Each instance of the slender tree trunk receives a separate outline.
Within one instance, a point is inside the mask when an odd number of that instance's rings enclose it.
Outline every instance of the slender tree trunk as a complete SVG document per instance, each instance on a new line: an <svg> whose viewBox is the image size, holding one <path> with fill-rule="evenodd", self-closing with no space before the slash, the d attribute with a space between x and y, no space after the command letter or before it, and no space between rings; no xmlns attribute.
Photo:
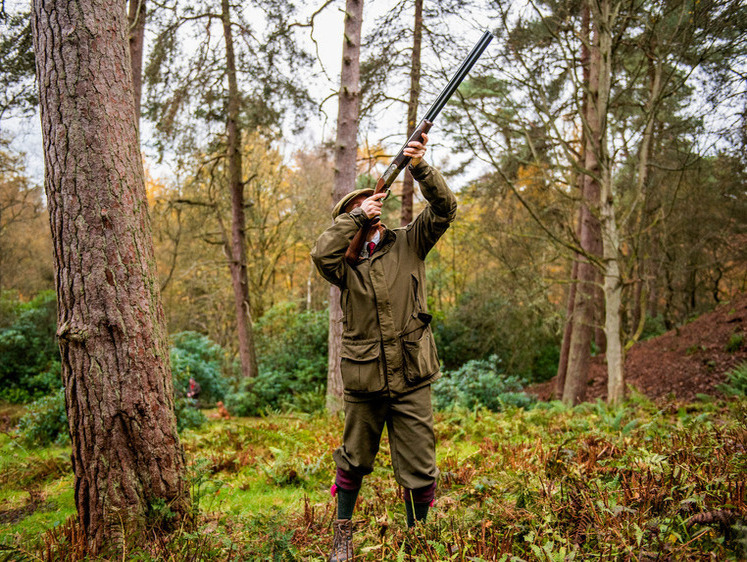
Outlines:
<svg viewBox="0 0 747 562"><path fill-rule="evenodd" d="M649 220L650 212L650 199L648 191L649 162L652 154L656 119L656 108L658 104L662 86L663 65L656 53L656 45L652 44L648 56L649 80L649 98L645 115L647 120L642 139L639 153L636 189L637 212L635 229L636 235L636 247L640 249L637 254L637 275L634 284L634 296L631 305L633 309L632 335L626 348L638 340L644 328L649 295L646 286L648 263L651 258L648 249L651 238L644 233L644 221Z"/></svg>
<svg viewBox="0 0 747 562"><path fill-rule="evenodd" d="M576 252L571 270L570 284L567 298L566 313L566 319L561 346L558 369L555 385L555 395L559 398L563 398L568 370L571 338L574 328L575 305L578 280L578 265L582 256ZM583 84L589 84L589 58L590 16L587 4L583 7L581 35L583 39L580 46L580 63L582 70ZM581 128L581 151L579 168L583 168L585 161L584 152L586 148L587 138L586 127ZM581 199L583 199L584 187L584 174L578 173L577 184ZM588 98L586 91L582 91L581 106L581 111L584 116L587 112ZM579 209L578 223L576 229L577 240L581 240L581 224L582 215Z"/></svg>
<svg viewBox="0 0 747 562"><path fill-rule="evenodd" d="M595 57L598 61L596 104L592 109L596 132L599 176L601 185L600 212L603 249L603 283L605 310L606 357L608 378L608 402L614 403L624 399L624 358L621 327L622 293L623 286L619 261L620 246L611 173L610 159L607 149L607 109L611 86L612 68L612 26L614 15L610 0L600 0L591 3L596 38L594 49L600 53Z"/></svg>
<svg viewBox="0 0 747 562"><path fill-rule="evenodd" d="M363 6L363 0L346 0L341 76L341 84L339 96L334 172L334 183L332 197L333 205L354 188L356 179L357 139L360 99L360 52ZM327 397L327 407L330 412L338 412L342 407L343 386L340 368L340 352L342 333L342 312L340 306L340 293L338 287L332 286L330 290L329 304L330 308L329 323L329 347Z"/></svg>
<svg viewBox="0 0 747 562"><path fill-rule="evenodd" d="M570 344L570 339L573 329L574 305L575 304L578 270L578 257L577 255L572 264L571 271L571 280L568 291L566 311L566 321L560 351L559 362L554 391L556 398L561 398L563 395L567 373Z"/></svg>
<svg viewBox="0 0 747 562"><path fill-rule="evenodd" d="M411 136L417 125L417 113L419 104L421 63L421 51L423 20L423 0L415 0L415 15L413 33L413 43L410 76L410 87L407 118L407 139ZM405 226L413 220L413 206L414 180L409 170L405 169L403 181L401 216L401 226Z"/></svg>
<svg viewBox="0 0 747 562"><path fill-rule="evenodd" d="M129 26L129 44L132 72L133 89L137 122L139 123L141 112L142 82L142 68L144 41L145 22L146 14L146 0L129 0L128 20Z"/></svg>
<svg viewBox="0 0 747 562"><path fill-rule="evenodd" d="M229 183L231 195L232 217L230 247L226 249L229 261L237 320L237 332L242 373L243 377L254 377L258 372L253 333L246 261L244 182L241 149L241 131L239 123L239 97L229 1L221 0L222 15L226 52L226 69L228 81L227 136L227 147Z"/></svg>
<svg viewBox="0 0 747 562"><path fill-rule="evenodd" d="M600 169L599 164L601 135L601 124L597 116L600 61L596 34L590 45L588 81L585 82L586 92L585 114L582 119L585 133L584 162L585 171L583 181L579 231L580 235L580 245L585 254L578 262L578 281L574 306L573 323L569 346L568 365L562 400L566 403L575 404L584 400L586 392L591 340L594 332L595 310L598 275L595 265L588 258L601 256L602 248L598 215L600 192ZM588 18L588 4L584 8L584 19ZM587 39L589 34L585 32Z"/></svg>
<svg viewBox="0 0 747 562"><path fill-rule="evenodd" d="M176 428L167 336L157 279L137 130L127 39L125 4L119 0L34 0L32 21L45 156L45 183L54 248L58 310L58 333L71 443L76 508L91 551L98 552L137 541L147 523L149 507L161 500L176 516L171 522L177 526L189 512L189 493L184 477L185 463Z"/></svg>

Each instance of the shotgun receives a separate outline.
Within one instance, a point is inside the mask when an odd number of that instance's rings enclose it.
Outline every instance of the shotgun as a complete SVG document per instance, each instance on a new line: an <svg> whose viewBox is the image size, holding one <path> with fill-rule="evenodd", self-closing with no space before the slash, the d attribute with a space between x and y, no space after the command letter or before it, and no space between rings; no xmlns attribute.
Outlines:
<svg viewBox="0 0 747 562"><path fill-rule="evenodd" d="M438 96L413 133L407 140L377 182L373 193L389 192L391 186L401 171L410 163L411 157L406 156L402 153L411 141L422 141L422 133L427 133L432 126L435 119L485 50L493 37L491 31L485 31L481 38L473 48L445 87ZM351 266L360 263L360 254L371 227L379 222L378 218L361 227L346 250L345 259Z"/></svg>

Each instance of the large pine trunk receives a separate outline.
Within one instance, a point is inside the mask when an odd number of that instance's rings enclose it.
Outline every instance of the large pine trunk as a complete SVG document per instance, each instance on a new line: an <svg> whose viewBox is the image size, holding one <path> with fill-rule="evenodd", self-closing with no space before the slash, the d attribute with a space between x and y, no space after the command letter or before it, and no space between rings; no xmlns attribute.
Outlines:
<svg viewBox="0 0 747 562"><path fill-rule="evenodd" d="M421 60L421 51L423 20L423 0L415 0L415 12L413 34L413 45L411 57L410 80L410 86L407 117L407 139L411 136L415 130L417 123L417 114L419 102L420 90ZM404 175L403 182L401 216L401 226L405 226L413 220L413 207L414 179L406 167Z"/></svg>
<svg viewBox="0 0 747 562"><path fill-rule="evenodd" d="M242 374L245 377L255 377L258 373L257 361L254 342L247 269L245 232L246 228L242 154L241 156L241 130L239 122L239 112L240 104L229 1L222 0L222 16L226 55L226 69L228 82L227 149L229 184L231 196L232 220L230 241L225 240L225 250L229 260L237 322L237 333Z"/></svg>
<svg viewBox="0 0 747 562"><path fill-rule="evenodd" d="M354 188L356 176L357 140L360 100L360 52L363 6L363 0L347 0L346 5L340 86L335 150L334 181L332 197L333 205ZM338 412L342 407L343 386L340 368L340 352L342 333L342 312L340 308L340 290L333 286L330 291L329 303L330 311L329 319L327 407L330 412Z"/></svg>
<svg viewBox="0 0 747 562"><path fill-rule="evenodd" d="M148 521L149 508L163 502L176 516L172 522L178 524L189 511L189 493L184 477L185 463L176 428L167 336L157 280L138 137L129 56L125 3L120 0L78 0L34 0L32 18L45 157L45 184L53 236L58 306L58 333L70 434L78 516L92 550L134 542Z"/></svg>
<svg viewBox="0 0 747 562"><path fill-rule="evenodd" d="M562 399L565 403L574 404L584 400L587 384L591 342L595 329L595 311L598 306L598 271L591 259L602 257L602 244L598 214L600 195L600 160L601 126L597 116L600 61L596 35L590 43L588 73L584 73L586 98L583 105L584 142L584 173L582 179L581 202L579 230L579 242L584 255L579 256L573 314L568 352L568 362ZM585 4L583 18L584 36L589 38L589 7Z"/></svg>

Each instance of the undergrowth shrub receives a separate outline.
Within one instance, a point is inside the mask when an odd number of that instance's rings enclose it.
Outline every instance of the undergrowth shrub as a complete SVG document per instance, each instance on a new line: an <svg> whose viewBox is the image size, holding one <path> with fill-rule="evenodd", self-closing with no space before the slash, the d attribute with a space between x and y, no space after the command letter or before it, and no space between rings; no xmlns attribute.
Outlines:
<svg viewBox="0 0 747 562"><path fill-rule="evenodd" d="M514 375L507 375L504 370L501 361L497 356L493 355L488 360L475 360L469 361L456 370L444 373L442 377L433 384L433 404L436 409L443 410L455 407L459 407L471 409L480 406L496 412L502 410L508 406L527 408L533 404L535 399L522 391L525 381Z"/></svg>
<svg viewBox="0 0 747 562"><path fill-rule="evenodd" d="M652 316L647 315L644 322L644 326L639 339L642 341L656 337L665 333L667 329L664 317L662 315Z"/></svg>
<svg viewBox="0 0 747 562"><path fill-rule="evenodd" d="M206 416L196 407L195 401L189 398L180 397L175 400L175 412L177 425L177 429L179 433L186 429L196 429L201 427L207 420Z"/></svg>
<svg viewBox="0 0 747 562"><path fill-rule="evenodd" d="M0 399L12 403L24 403L38 399L61 387L60 363L59 352L56 340L56 297L54 291L41 292L29 302L22 302L18 296L8 291L0 294Z"/></svg>
<svg viewBox="0 0 747 562"><path fill-rule="evenodd" d="M224 357L224 350L206 336L192 331L186 331L172 335L170 355L172 371L174 379L174 388L177 398L185 397L189 387L189 378L194 378L201 388L198 399L201 404L211 404L223 399L229 388L228 380L224 375L221 367Z"/></svg>
<svg viewBox="0 0 747 562"><path fill-rule="evenodd" d="M60 389L52 394L36 401L30 405L26 414L20 419L18 427L18 434L23 441L29 444L45 446L55 443L60 444L69 441L68 425L65 407L64 389Z"/></svg>
<svg viewBox="0 0 747 562"><path fill-rule="evenodd" d="M740 350L744 343L744 333L739 332L732 333L728 342L726 346L726 351L730 353L734 353Z"/></svg>
<svg viewBox="0 0 747 562"><path fill-rule="evenodd" d="M282 303L270 309L256 324L256 341L259 360L259 373L257 377L240 381L236 391L225 398L226 407L232 414L242 416L258 415L270 409L310 412L323 409L327 374L328 311L311 311L299 312L296 303Z"/></svg>
<svg viewBox="0 0 747 562"><path fill-rule="evenodd" d="M718 386L718 389L726 394L745 397L747 394L747 362L744 362L736 367L727 374L727 382Z"/></svg>
<svg viewBox="0 0 747 562"><path fill-rule="evenodd" d="M65 406L64 389L59 390L31 404L26 413L19 420L17 432L22 441L31 445L44 446L67 443L69 439L68 423ZM178 431L181 432L185 429L195 429L201 427L206 421L206 417L200 410L196 408L193 400L186 398L178 398L175 402L175 411Z"/></svg>
<svg viewBox="0 0 747 562"><path fill-rule="evenodd" d="M469 360L480 360L495 355L501 357L508 371L519 375L528 381L537 382L548 380L556 374L559 357L559 329L546 319L549 315L540 305L520 305L503 296L496 294L492 285L487 294L482 289L463 294L454 308L442 313L437 312L433 325L434 334L441 359L447 369L455 369Z"/></svg>

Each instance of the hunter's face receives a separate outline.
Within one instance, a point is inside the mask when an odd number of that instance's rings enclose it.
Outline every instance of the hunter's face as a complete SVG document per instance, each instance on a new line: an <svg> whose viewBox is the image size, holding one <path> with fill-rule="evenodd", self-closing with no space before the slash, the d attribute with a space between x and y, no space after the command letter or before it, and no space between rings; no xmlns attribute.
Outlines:
<svg viewBox="0 0 747 562"><path fill-rule="evenodd" d="M367 197L366 195L360 195L348 202L344 209L344 212L348 213L356 208L361 206L363 202Z"/></svg>

